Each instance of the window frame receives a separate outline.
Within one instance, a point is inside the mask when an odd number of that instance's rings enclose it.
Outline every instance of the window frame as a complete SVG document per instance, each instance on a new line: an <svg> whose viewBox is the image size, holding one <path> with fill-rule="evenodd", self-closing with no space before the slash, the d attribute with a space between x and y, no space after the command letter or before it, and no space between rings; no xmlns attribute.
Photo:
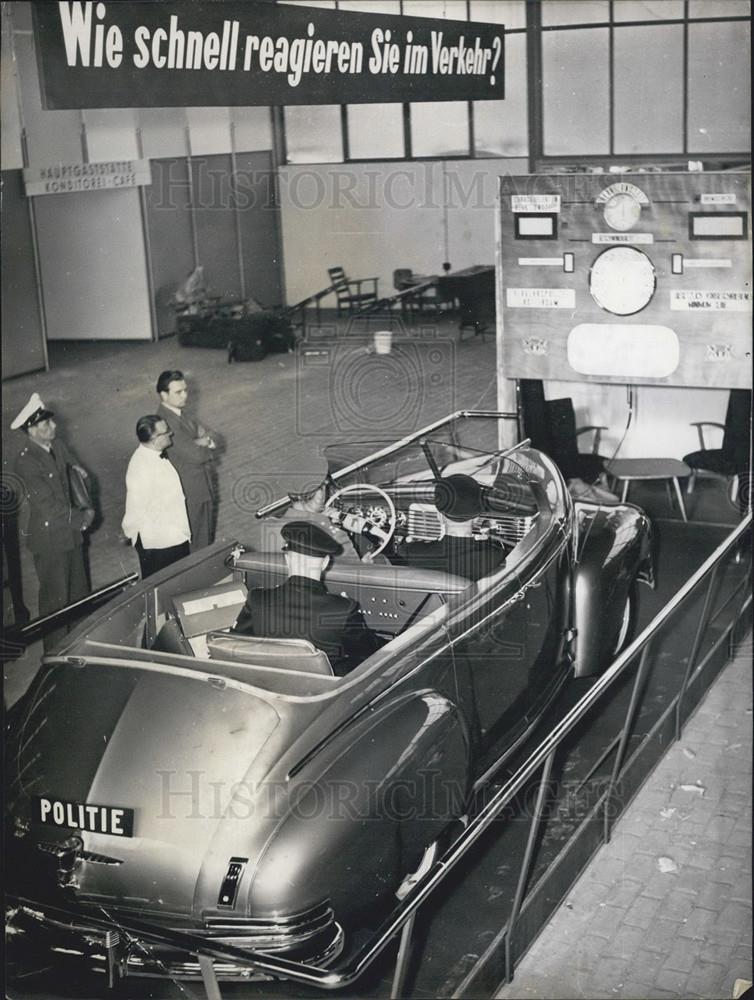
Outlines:
<svg viewBox="0 0 754 1000"><path fill-rule="evenodd" d="M616 0L609 0L609 20L561 24L542 25L542 0L525 0L526 27L505 29L505 36L526 35L527 141L529 172L546 171L573 165L599 166L648 164L687 170L689 159L702 161L707 168L744 165L750 163L750 155L744 152L703 152L689 149L688 121L689 117L689 26L706 23L751 22L751 14L692 17L689 12L689 0L684 0L683 17L616 20ZM682 151L643 153L615 153L615 32L625 28L654 26L681 25L683 34L682 71ZM590 30L596 28L608 28L608 152L600 154L545 154L544 92L542 39L545 32ZM419 156L414 154L411 124L411 102L401 102L404 148L402 156L351 157L350 150L347 104L340 104L340 122L343 159L335 161L311 161L324 163L435 162L463 160L489 160L490 156L481 156L476 152L474 102L469 100L467 106L469 148L466 154ZM282 109L272 109L277 148L281 151L280 165L290 165L286 154L287 144ZM527 154L500 154L492 159L521 160ZM470 20L471 0L466 0L466 19ZM403 15L404 3L400 0L400 11ZM335 9L339 9L339 1L335 0Z"/></svg>

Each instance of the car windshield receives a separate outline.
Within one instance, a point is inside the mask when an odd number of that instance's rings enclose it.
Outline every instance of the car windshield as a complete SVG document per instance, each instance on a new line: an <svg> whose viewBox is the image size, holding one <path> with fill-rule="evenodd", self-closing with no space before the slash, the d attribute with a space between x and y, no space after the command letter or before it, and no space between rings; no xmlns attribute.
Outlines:
<svg viewBox="0 0 754 1000"><path fill-rule="evenodd" d="M449 475L456 471L465 471L469 474L506 450L500 446L503 416L484 414L462 414L399 443L376 440L330 445L325 450L331 472L339 487L354 482L366 482L377 485L434 478L433 463L440 474ZM464 470L452 468L456 463L469 463Z"/></svg>
<svg viewBox="0 0 754 1000"><path fill-rule="evenodd" d="M546 487L553 477L537 453L527 447L503 448L501 444L503 416L489 414L464 414L397 444L368 441L333 445L325 449L335 489L360 483L386 488L394 495L396 488L415 494L415 499L431 500L435 481L457 475L469 476L491 491L485 494L492 509L514 511L524 514L549 511L556 498L554 486Z"/></svg>

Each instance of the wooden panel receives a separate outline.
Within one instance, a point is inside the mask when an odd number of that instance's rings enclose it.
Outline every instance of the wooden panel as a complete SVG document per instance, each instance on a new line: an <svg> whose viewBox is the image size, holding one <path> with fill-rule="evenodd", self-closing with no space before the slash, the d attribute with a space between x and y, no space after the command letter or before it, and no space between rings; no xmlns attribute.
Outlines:
<svg viewBox="0 0 754 1000"><path fill-rule="evenodd" d="M199 261L204 267L204 275L208 293L228 299L240 299L241 290L236 223L233 208L231 192L231 155L220 155L192 157L191 163Z"/></svg>
<svg viewBox="0 0 754 1000"><path fill-rule="evenodd" d="M185 157L157 159L152 161L152 186L145 188L147 203L147 223L151 249L152 281L155 292L157 324L159 337L175 333L175 317L168 303L178 286L194 268L194 259L187 161Z"/></svg>
<svg viewBox="0 0 754 1000"><path fill-rule="evenodd" d="M48 195L35 198L35 208L48 340L148 340L152 338L145 249L138 189L119 189Z"/></svg>
<svg viewBox="0 0 754 1000"><path fill-rule="evenodd" d="M751 386L751 200L749 175L734 173L672 173L615 175L539 175L501 178L499 311L504 374L509 377L729 388ZM648 337L652 328L666 328L657 338L658 349L637 357L635 352L611 353L610 344L624 344L634 331L637 340ZM594 356L588 372L574 368L576 339L584 344L585 327ZM677 337L679 359L668 368L668 351L660 358L659 347Z"/></svg>
<svg viewBox="0 0 754 1000"><path fill-rule="evenodd" d="M239 220L246 295L255 297L264 306L271 307L282 303L280 228L279 209L275 200L275 179L270 152L238 153L236 160L236 195L238 199Z"/></svg>
<svg viewBox="0 0 754 1000"><path fill-rule="evenodd" d="M39 310L28 203L23 193L22 175L20 170L2 171L3 204L2 209L3 243L2 270L2 378L8 378L45 368L45 356L43 334Z"/></svg>

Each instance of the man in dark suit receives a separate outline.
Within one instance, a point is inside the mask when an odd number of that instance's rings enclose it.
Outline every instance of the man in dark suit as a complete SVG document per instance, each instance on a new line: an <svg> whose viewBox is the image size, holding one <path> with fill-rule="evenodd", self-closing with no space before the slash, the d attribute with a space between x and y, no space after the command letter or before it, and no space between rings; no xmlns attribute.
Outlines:
<svg viewBox="0 0 754 1000"><path fill-rule="evenodd" d="M293 521L282 527L289 578L276 588L250 590L245 605L231 631L264 637L305 639L327 653L335 674L342 677L383 644L382 640L365 625L359 605L349 598L329 593L320 578L331 558L341 553L342 547L326 530L310 522Z"/></svg>
<svg viewBox="0 0 754 1000"><path fill-rule="evenodd" d="M29 440L17 457L15 470L22 488L22 497L19 521L21 537L25 539L32 554L39 583L39 615L45 616L85 596L89 591L82 549L82 533L88 529L94 520L94 509L82 509L72 504L68 473L69 466L86 476L65 444L56 438L56 427L52 411L46 409L39 395L35 393L11 424L11 428L23 430ZM45 634L44 649L51 650L68 631L64 627Z"/></svg>
<svg viewBox="0 0 754 1000"><path fill-rule="evenodd" d="M157 414L167 422L173 436L169 459L179 474L185 497L191 533L191 548L193 552L212 543L214 536L214 504L211 474L211 468L216 442L196 420L185 412L188 395L188 389L183 373L177 370L167 370L160 374L156 387L160 400Z"/></svg>

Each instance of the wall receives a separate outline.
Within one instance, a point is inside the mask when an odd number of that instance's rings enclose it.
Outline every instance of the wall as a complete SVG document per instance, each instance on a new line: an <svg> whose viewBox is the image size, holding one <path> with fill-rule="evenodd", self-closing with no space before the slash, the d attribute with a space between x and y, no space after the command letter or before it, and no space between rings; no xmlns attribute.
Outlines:
<svg viewBox="0 0 754 1000"><path fill-rule="evenodd" d="M20 170L2 170L2 246L3 250L2 269L2 370L4 379L44 368L46 363L41 317L39 313L31 227L27 200L24 195L22 176Z"/></svg>
<svg viewBox="0 0 754 1000"><path fill-rule="evenodd" d="M393 292L392 270L405 266L423 274L441 273L443 262L449 261L454 269L494 261L494 202L497 176L504 170L524 174L527 162L515 159L487 159L471 161L428 161L289 166L280 169L280 195L287 301L293 303L328 285L327 267L342 265L351 277L379 276L381 296Z"/></svg>
<svg viewBox="0 0 754 1000"><path fill-rule="evenodd" d="M620 444L619 458L668 457L679 458L699 448L696 428L691 426L692 421L710 420L723 424L728 401L728 390L642 386L634 388L634 412L627 434L623 437L629 413L627 386L552 381L544 384L547 399L569 397L573 399L577 425L606 425L608 430L602 432L601 455L611 458ZM705 441L708 447L721 447L721 432L708 427L705 431ZM585 434L580 442L580 450L591 449L591 436Z"/></svg>

